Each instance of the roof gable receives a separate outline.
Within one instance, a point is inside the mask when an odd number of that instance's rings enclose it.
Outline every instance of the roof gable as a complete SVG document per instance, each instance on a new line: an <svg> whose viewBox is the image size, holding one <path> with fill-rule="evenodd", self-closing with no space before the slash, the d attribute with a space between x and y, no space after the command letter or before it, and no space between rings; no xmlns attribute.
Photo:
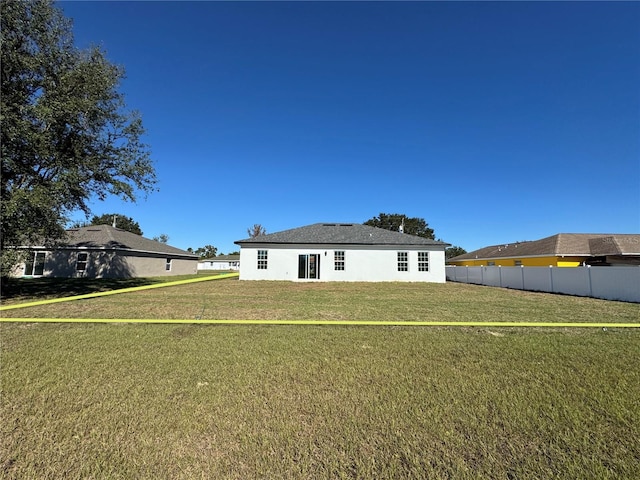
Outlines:
<svg viewBox="0 0 640 480"><path fill-rule="evenodd" d="M343 245L386 245L409 246L449 246L447 243L421 237L355 223L317 223L306 226L236 241L235 243L240 245L255 244L320 244Z"/></svg>

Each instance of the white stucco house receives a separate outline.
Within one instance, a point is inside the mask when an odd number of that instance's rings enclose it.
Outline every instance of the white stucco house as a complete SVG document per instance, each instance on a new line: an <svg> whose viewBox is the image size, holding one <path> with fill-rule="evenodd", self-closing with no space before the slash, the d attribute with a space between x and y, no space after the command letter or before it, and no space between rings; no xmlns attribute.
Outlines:
<svg viewBox="0 0 640 480"><path fill-rule="evenodd" d="M221 255L221 256L200 260L198 263L198 270L231 270L235 271L239 270L240 260L240 255Z"/></svg>
<svg viewBox="0 0 640 480"><path fill-rule="evenodd" d="M374 282L395 281L444 283L446 279L445 272L445 250L450 244L407 234L355 223L319 223L311 225L260 236L234 242L240 246L240 280L334 281L369 281Z"/></svg>

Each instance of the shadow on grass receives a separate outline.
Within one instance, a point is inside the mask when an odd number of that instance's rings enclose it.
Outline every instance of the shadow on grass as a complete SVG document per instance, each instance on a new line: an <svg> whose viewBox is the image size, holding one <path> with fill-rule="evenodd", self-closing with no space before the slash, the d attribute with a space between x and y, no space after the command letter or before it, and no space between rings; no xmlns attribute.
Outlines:
<svg viewBox="0 0 640 480"><path fill-rule="evenodd" d="M19 278L2 279L2 300L20 300L56 297L65 297L119 289L149 285L159 283L159 279L143 278L113 279L62 278L39 278L35 279Z"/></svg>

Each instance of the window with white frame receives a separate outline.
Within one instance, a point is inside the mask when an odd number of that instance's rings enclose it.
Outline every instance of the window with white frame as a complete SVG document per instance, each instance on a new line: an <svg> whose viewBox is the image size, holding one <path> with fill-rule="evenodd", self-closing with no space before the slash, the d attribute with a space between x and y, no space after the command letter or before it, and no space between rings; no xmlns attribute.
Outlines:
<svg viewBox="0 0 640 480"><path fill-rule="evenodd" d="M344 271L345 269L345 252L343 251L334 251L334 269L337 271Z"/></svg>
<svg viewBox="0 0 640 480"><path fill-rule="evenodd" d="M77 254L76 269L77 272L84 273L86 270L88 259L88 253L86 252L81 252Z"/></svg>
<svg viewBox="0 0 640 480"><path fill-rule="evenodd" d="M167 271L171 271L172 264L172 260L171 258L167 258L166 261L165 270Z"/></svg>
<svg viewBox="0 0 640 480"><path fill-rule="evenodd" d="M24 273L25 276L42 276L44 273L44 269L45 259L46 255L45 252L33 252L33 255L30 254L25 264L25 268Z"/></svg>
<svg viewBox="0 0 640 480"><path fill-rule="evenodd" d="M268 251L266 250L258 250L257 255L257 269L267 269L268 261Z"/></svg>
<svg viewBox="0 0 640 480"><path fill-rule="evenodd" d="M398 271L408 271L408 252L397 252L397 265Z"/></svg>
<svg viewBox="0 0 640 480"><path fill-rule="evenodd" d="M423 272L428 272L429 270L429 253L427 252L418 252L418 271Z"/></svg>

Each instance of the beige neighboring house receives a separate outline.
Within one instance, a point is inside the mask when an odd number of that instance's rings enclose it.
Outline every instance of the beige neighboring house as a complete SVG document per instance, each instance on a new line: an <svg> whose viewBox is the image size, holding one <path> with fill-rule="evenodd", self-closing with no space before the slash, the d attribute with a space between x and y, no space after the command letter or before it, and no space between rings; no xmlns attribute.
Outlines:
<svg viewBox="0 0 640 480"><path fill-rule="evenodd" d="M67 238L55 248L40 246L22 247L29 250L27 261L15 269L14 274L19 277L106 278L123 278L180 275L197 273L198 256L183 250L107 225L98 225L67 230Z"/></svg>

